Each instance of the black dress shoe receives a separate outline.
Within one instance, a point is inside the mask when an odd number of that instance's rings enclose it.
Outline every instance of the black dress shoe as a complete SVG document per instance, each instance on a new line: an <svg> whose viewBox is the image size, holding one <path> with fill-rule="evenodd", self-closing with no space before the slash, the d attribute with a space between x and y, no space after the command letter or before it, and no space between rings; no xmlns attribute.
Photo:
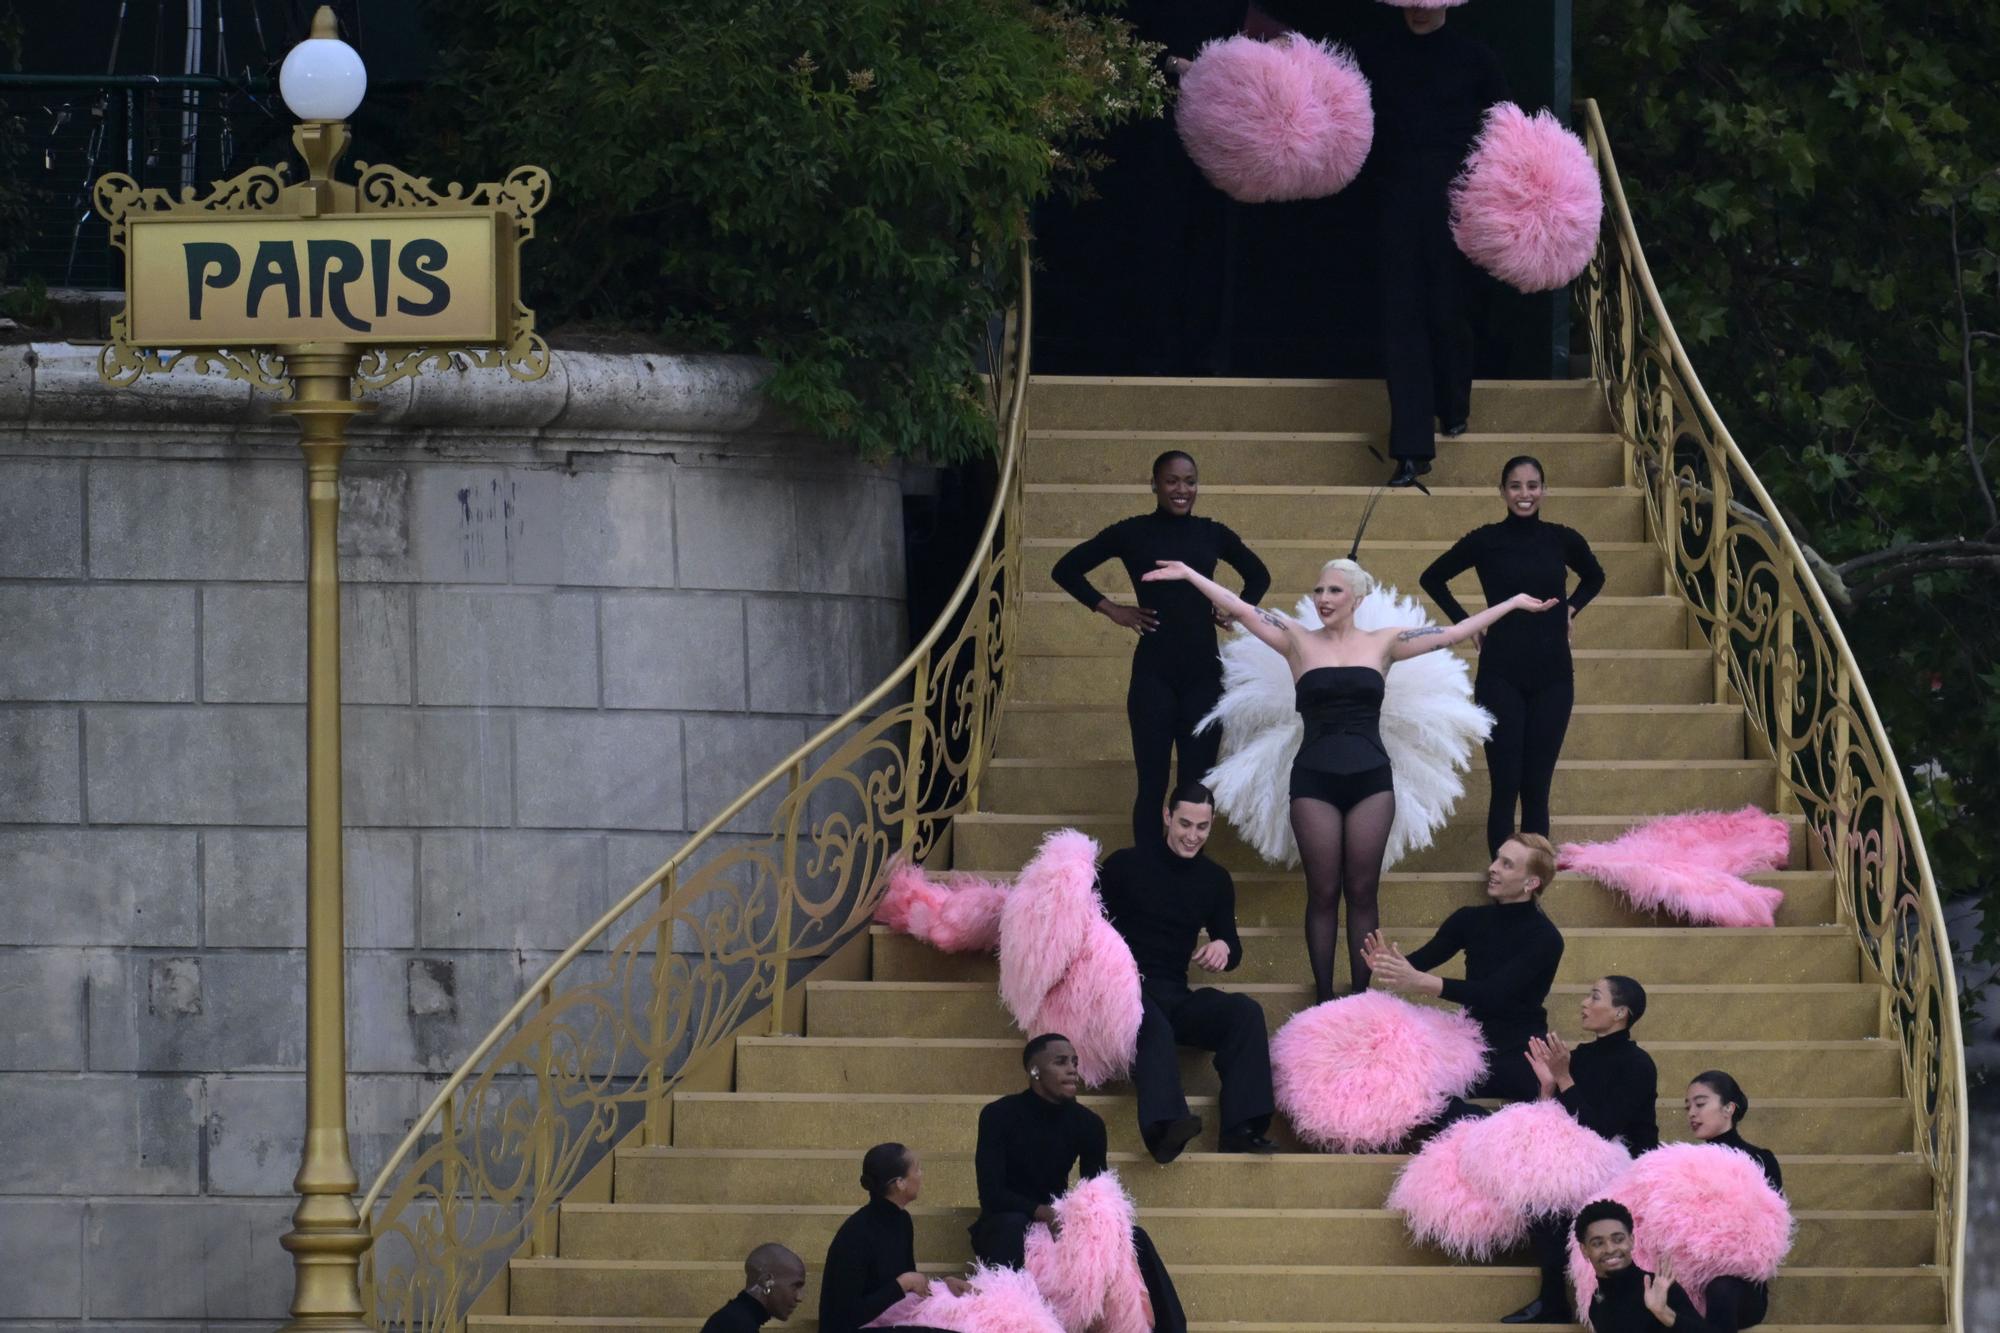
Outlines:
<svg viewBox="0 0 2000 1333"><path fill-rule="evenodd" d="M1157 1163L1164 1165L1174 1161L1192 1140L1200 1134L1204 1122L1197 1116L1190 1115L1158 1125L1154 1131L1145 1135L1149 1152Z"/></svg>
<svg viewBox="0 0 2000 1333"><path fill-rule="evenodd" d="M1567 1325L1575 1322L1569 1311L1537 1298L1519 1310L1502 1318L1500 1322L1504 1324L1542 1324Z"/></svg>
<svg viewBox="0 0 2000 1333"><path fill-rule="evenodd" d="M1431 470L1430 461L1405 458L1399 460L1393 474L1386 484L1393 488L1404 488L1421 485L1419 478Z"/></svg>
<svg viewBox="0 0 2000 1333"><path fill-rule="evenodd" d="M1224 1132L1219 1138L1218 1152L1259 1155L1270 1155L1278 1152L1278 1146L1263 1133L1250 1131Z"/></svg>
<svg viewBox="0 0 2000 1333"><path fill-rule="evenodd" d="M1445 425L1441 432L1442 436L1446 438L1456 438L1462 435L1467 431L1470 423L1466 420L1460 420L1455 423Z"/></svg>

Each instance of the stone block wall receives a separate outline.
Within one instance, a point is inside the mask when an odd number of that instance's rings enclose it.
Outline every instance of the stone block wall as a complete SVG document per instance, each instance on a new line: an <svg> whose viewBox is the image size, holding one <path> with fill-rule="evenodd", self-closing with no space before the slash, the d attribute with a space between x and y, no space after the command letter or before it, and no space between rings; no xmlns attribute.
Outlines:
<svg viewBox="0 0 2000 1333"><path fill-rule="evenodd" d="M117 391L97 384L93 348L0 346L0 1108L0 1328L269 1328L285 1317L291 1266L275 1240L286 1228L303 1118L305 484L290 427L241 384L179 376ZM550 959L739 792L887 673L907 648L899 475L785 431L756 397L757 365L739 359L561 355L548 379L526 386L483 372L445 373L388 392L346 463L341 527L350 1096L356 1167L369 1180L442 1080Z"/></svg>

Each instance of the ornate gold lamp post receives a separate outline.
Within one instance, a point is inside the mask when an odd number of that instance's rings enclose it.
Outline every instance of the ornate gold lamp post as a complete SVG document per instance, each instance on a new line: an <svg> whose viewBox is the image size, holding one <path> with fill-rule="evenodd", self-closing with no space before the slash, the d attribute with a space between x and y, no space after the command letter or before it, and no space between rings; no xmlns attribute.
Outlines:
<svg viewBox="0 0 2000 1333"><path fill-rule="evenodd" d="M308 39L290 52L279 77L285 103L301 119L292 140L309 173L302 183L286 184L286 168L259 167L177 199L116 173L97 181L93 199L126 263L126 310L115 319L98 367L105 382L123 386L183 364L286 393L283 411L297 420L306 467L309 516L307 735L307 1112L293 1229L280 1242L293 1254L296 1280L289 1329L366 1329L357 1276L370 1234L353 1201L357 1185L346 1132L339 611L337 555L338 475L357 389L378 388L448 361L451 349L472 349L471 361L531 380L547 372L550 354L518 296L518 250L549 194L548 176L538 167L517 168L504 181L440 190L391 166L359 164L354 184L333 178L367 82L359 56L339 38L333 11L319 8Z"/></svg>

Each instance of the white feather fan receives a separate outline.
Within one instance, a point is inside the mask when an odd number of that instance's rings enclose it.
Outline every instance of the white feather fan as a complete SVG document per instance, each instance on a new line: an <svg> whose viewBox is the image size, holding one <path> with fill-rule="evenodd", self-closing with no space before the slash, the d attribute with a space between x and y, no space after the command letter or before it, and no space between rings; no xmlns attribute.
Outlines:
<svg viewBox="0 0 2000 1333"><path fill-rule="evenodd" d="M1293 866L1300 860L1290 825L1289 771L1304 734L1286 657L1240 628L1220 646L1225 693L1200 727L1223 726L1220 760L1204 779L1215 793L1217 809L1267 861ZM1448 650L1439 649L1392 665L1387 675L1380 730L1394 776L1396 812L1382 866L1387 871L1409 852L1427 847L1462 795L1473 746L1489 736L1493 717L1473 702L1471 678L1466 665ZM1379 587L1359 604L1354 621L1359 628L1416 627L1433 623L1420 605L1389 587ZM1296 619L1309 631L1322 627L1308 597L1299 600Z"/></svg>

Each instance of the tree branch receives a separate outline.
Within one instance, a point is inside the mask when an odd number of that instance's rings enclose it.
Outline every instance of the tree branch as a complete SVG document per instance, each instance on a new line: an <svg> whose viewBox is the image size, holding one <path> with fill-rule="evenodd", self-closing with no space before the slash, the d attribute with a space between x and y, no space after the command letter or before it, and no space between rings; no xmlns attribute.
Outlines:
<svg viewBox="0 0 2000 1333"><path fill-rule="evenodd" d="M1976 384L1974 377L1973 354L1974 338L1968 315L1962 256L1960 249L1956 202L1949 208L1949 216L1953 262L1953 279L1961 337L1961 367L1964 403L1963 447L1988 518L1988 532L2000 531L2000 508L1984 470L1975 427Z"/></svg>
<svg viewBox="0 0 2000 1333"><path fill-rule="evenodd" d="M2000 558L2000 543L1968 541L1963 538L1902 544L1851 558L1834 567L1843 580L1854 574L1882 564L1920 560L1939 555L1967 556L1985 559Z"/></svg>
<svg viewBox="0 0 2000 1333"><path fill-rule="evenodd" d="M1847 585L1846 591L1849 601L1858 600L1911 578L1929 573L1963 569L1981 569L2000 574L2000 555L1966 556L1935 556L1892 566L1858 583Z"/></svg>

